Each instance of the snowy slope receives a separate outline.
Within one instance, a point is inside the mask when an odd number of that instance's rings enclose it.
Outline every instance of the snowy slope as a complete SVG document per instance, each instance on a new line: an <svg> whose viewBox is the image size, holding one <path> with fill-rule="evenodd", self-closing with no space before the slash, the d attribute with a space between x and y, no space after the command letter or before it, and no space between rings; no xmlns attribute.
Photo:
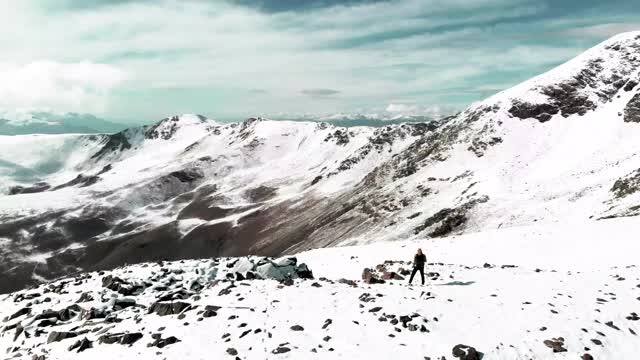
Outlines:
<svg viewBox="0 0 640 360"><path fill-rule="evenodd" d="M583 227L563 226L533 226L469 234L461 237L319 249L295 255L298 261L306 263L316 279L300 279L292 266L281 271L255 257L196 260L139 264L99 273L89 273L0 297L0 346L6 359L42 356L46 359L208 359L212 358L269 359L425 359L452 359L455 345L467 345L484 354L484 359L591 359L633 359L640 349L638 306L640 279L635 257L640 247L625 230L640 231L640 221L634 218L606 220ZM407 279L387 280L382 284L365 283L361 277L364 268L378 268L399 273L411 267L409 261L416 247L425 248L429 261L427 286L406 286ZM602 242L602 234L612 235L613 242ZM291 274L294 280L284 281L283 274ZM281 259L279 265L292 264L291 260Z"/></svg>
<svg viewBox="0 0 640 360"><path fill-rule="evenodd" d="M0 293L74 272L109 269L126 264L165 259L185 259L256 254L274 256L315 248L393 240L435 238L456 234L535 225L589 224L604 219L634 216L640 212L640 161L636 144L640 134L640 31L618 35L552 71L496 95L452 117L429 123L343 128L322 123L277 121L252 118L238 124L221 124L201 116L185 115L164 119L155 125L129 129L113 135L91 135L0 138L0 235L5 256L0 266Z"/></svg>

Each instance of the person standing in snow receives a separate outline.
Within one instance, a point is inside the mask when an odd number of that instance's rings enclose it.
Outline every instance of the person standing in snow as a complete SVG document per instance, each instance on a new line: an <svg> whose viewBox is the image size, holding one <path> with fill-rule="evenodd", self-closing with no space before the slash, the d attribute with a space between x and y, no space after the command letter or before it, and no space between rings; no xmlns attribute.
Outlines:
<svg viewBox="0 0 640 360"><path fill-rule="evenodd" d="M417 271L418 273L419 270L421 278L422 284L423 286L425 282L424 275L424 267L426 263L427 260L421 249L418 249L416 254L414 257L413 265L413 269L409 280L410 285L416 273Z"/></svg>

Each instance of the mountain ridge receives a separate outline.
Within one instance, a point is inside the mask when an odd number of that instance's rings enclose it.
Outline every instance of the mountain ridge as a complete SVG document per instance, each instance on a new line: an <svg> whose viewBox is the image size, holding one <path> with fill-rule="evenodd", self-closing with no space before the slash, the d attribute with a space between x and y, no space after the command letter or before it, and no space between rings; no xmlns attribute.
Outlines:
<svg viewBox="0 0 640 360"><path fill-rule="evenodd" d="M271 256L293 253L313 248L449 235L533 224L576 223L640 214L640 158L634 142L640 132L633 118L640 65L640 32L616 36L586 52L574 61L474 105L456 115L438 121L385 126L343 128L324 123L279 121L251 118L241 123L223 124L193 115L170 117L154 125L128 129L112 135L22 137L4 145L1 161L17 163L34 174L24 178L14 175L23 170L0 171L0 177L8 185L0 203L0 238L8 239L0 288L11 289L72 272L108 269L124 264L146 261L257 254ZM69 154L65 161L50 169L43 165L43 153L50 153L54 148ZM31 147L34 154L20 154L10 149L17 144ZM41 260L34 270L34 258Z"/></svg>

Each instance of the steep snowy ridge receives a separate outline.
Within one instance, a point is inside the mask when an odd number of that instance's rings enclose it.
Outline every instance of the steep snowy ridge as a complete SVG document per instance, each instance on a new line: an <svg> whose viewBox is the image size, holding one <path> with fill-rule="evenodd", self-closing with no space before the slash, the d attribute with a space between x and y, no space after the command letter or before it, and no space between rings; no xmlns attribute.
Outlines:
<svg viewBox="0 0 640 360"><path fill-rule="evenodd" d="M275 256L321 247L418 238L430 238L536 224L585 223L640 214L640 159L637 148L640 117L640 32L618 35L558 68L490 98L454 116L428 123L393 125L378 128L360 127L341 128L323 123L276 121L254 118L236 124L222 124L195 114L167 118L152 126L133 128L111 135L23 136L0 140L0 215L1 248L0 289L4 292L70 273L108 269L127 264L149 261L257 254ZM56 151L63 151L62 161L48 167ZM19 148L32 146L32 152L20 152Z"/></svg>

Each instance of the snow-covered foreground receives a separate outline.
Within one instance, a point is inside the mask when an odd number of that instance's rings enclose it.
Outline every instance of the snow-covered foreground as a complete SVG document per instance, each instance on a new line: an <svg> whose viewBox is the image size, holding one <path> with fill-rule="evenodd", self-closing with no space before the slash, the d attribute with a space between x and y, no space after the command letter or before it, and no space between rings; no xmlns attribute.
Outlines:
<svg viewBox="0 0 640 360"><path fill-rule="evenodd" d="M299 263L306 262L316 278L287 281L253 279L239 281L237 272L243 277L283 278L279 267L251 265L260 258L233 258L140 264L101 273L91 273L0 297L0 318L4 319L0 340L4 358L27 358L44 355L45 359L359 359L454 359L452 349L459 344L471 346L484 354L484 359L591 359L633 359L640 350L640 317L640 271L634 264L640 245L630 234L637 233L640 220L631 218L605 221L579 226L533 227L513 228L449 238L314 250L296 255ZM406 286L407 278L369 285L360 278L364 269L384 265L386 272L405 273L416 247L422 247L428 255L430 276L425 286ZM303 274L301 265L289 275ZM383 267L373 271L380 276Z"/></svg>

